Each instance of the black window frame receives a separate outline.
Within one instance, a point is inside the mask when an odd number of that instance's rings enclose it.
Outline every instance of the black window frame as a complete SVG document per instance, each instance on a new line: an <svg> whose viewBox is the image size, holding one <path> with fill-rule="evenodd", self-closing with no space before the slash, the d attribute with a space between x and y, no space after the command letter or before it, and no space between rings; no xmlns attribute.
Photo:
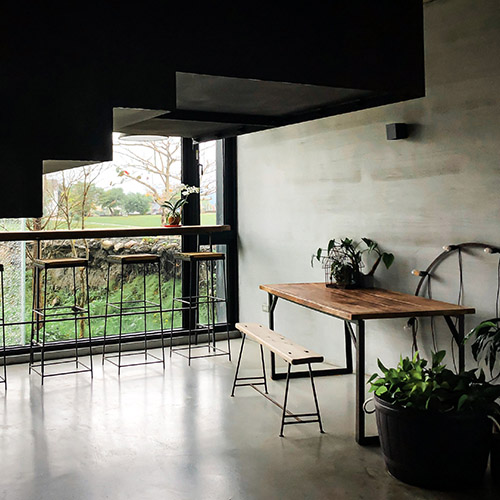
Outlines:
<svg viewBox="0 0 500 500"><path fill-rule="evenodd" d="M211 239L213 245L226 245L226 264L227 296L228 302L226 319L230 329L234 329L239 314L238 293L237 206L237 138L220 139L222 159L223 224L231 225L230 231L212 234ZM191 139L182 138L181 173L182 182L189 185L199 187L200 181L199 156L199 145ZM183 225L200 225L200 204L199 197L193 197L185 206L183 212ZM209 240L207 235L181 236L181 247L183 251L193 251L198 245L207 245ZM76 345L74 340L61 340L48 343L44 350L52 352L74 349ZM29 354L30 350L29 344L21 346L6 346L6 356L16 356ZM182 293L186 296L189 289L189 279L197 281L195 276L189 276L187 269L183 269L182 278ZM143 333L131 333L122 336L122 343L141 341L145 338ZM183 336L187 331L188 318L183 317L182 328L175 331L174 336ZM92 337L92 348L103 345L103 337ZM118 344L118 334L107 336L107 344ZM150 340L160 339L160 331L147 334ZM216 324L216 331L226 331L226 322ZM88 347L89 343L83 339L78 342L79 347L83 348Z"/></svg>

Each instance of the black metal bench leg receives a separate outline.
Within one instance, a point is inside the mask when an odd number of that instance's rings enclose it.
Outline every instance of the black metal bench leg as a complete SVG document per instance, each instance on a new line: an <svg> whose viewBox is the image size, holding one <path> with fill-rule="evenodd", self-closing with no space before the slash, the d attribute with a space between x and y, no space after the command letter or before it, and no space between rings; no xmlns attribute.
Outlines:
<svg viewBox="0 0 500 500"><path fill-rule="evenodd" d="M282 415L282 419L280 432L279 436L283 438L283 432L285 423L286 409L288 396L289 384L291 368L291 364L288 364L285 393L284 400Z"/></svg>
<svg viewBox="0 0 500 500"><path fill-rule="evenodd" d="M232 388L231 397L234 397L234 393L238 376L241 360L246 336L247 335L243 334L242 339L237 365L236 369ZM266 388L266 394L267 392L267 386Z"/></svg>
<svg viewBox="0 0 500 500"><path fill-rule="evenodd" d="M265 394L268 394L267 382L266 377L265 364L263 347L261 343L260 347L261 355L261 359L263 375L264 382Z"/></svg>
<svg viewBox="0 0 500 500"><path fill-rule="evenodd" d="M314 400L315 405L318 418L319 427L321 433L325 433L324 432L321 419L319 406L314 381L313 374L310 363L308 363L308 366L310 378L312 389Z"/></svg>

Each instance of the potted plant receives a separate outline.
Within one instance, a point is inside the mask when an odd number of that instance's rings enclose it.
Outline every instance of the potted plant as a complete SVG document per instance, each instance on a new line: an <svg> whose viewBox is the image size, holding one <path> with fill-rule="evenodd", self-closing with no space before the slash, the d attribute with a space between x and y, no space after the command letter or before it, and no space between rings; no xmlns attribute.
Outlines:
<svg viewBox="0 0 500 500"><path fill-rule="evenodd" d="M182 209L188 201L188 196L195 193L199 193L199 188L181 184L178 188L177 192L161 204L165 214L165 218L169 223L164 225L167 227L172 226L179 226L181 223L181 219Z"/></svg>
<svg viewBox="0 0 500 500"><path fill-rule="evenodd" d="M327 249L319 248L311 260L311 265L313 265L314 259L321 262L325 272L325 283L327 287L346 288L373 287L373 274L382 260L387 269L391 266L394 260L394 256L392 253L382 252L376 242L368 238L362 238L362 242L356 242L350 238L344 238L340 240L333 239L329 241ZM376 253L377 257L368 273L365 274L360 271L364 267L363 258L363 254L372 252ZM361 247L364 243L365 248Z"/></svg>
<svg viewBox="0 0 500 500"><path fill-rule="evenodd" d="M479 363L484 363L490 376L490 382L497 382L500 378L500 370L497 366L496 357L500 352L500 318L494 318L482 322L469 332L465 340L474 339L471 348L475 360ZM495 428L496 432L493 435L490 463L492 477L498 482L500 482L500 428L497 423Z"/></svg>
<svg viewBox="0 0 500 500"><path fill-rule="evenodd" d="M417 486L441 489L472 485L481 481L485 471L490 448L492 424L488 416L499 416L500 408L496 401L500 395L500 387L486 382L484 372L480 370L473 370L455 374L442 363L446 351L440 351L432 355L431 365L424 359L420 359L417 352L413 359L401 358L397 368L386 368L379 360L378 365L383 375L375 374L369 379L370 389L374 394L376 416L383 455L389 472L398 479Z"/></svg>

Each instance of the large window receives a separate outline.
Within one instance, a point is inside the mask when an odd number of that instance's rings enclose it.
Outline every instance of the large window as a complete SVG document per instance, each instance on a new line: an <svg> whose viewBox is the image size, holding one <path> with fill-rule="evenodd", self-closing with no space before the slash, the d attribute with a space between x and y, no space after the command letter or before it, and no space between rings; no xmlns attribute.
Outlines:
<svg viewBox="0 0 500 500"><path fill-rule="evenodd" d="M124 140L114 136L114 161L50 174L44 177L44 217L40 219L12 220L0 221L3 230L28 230L156 227L165 223L160 204L177 193L182 184L200 185L200 200L189 199L187 207L191 204L199 212L195 217L186 210L187 219L184 224L212 225L225 223L224 204L224 173L228 166L224 159L224 141L215 141L196 145L177 138L141 141L132 138ZM59 240L43 242L41 251L44 257L87 256L90 260L90 278L91 314L98 317L92 320L93 337L102 337L105 300L106 256L111 253L156 252L162 257L162 294L164 310L163 326L169 332L173 318L174 328L182 332L184 318L179 312L173 316L168 312L172 302L172 282L174 271L180 283L189 278L183 276L180 265L174 269L172 256L187 244L180 236L159 237L107 238L90 240L63 241ZM32 271L31 260L35 251L33 244L29 242L0 242L0 262L5 265L5 290L6 322L11 324L6 328L8 346L23 346L29 343L31 329L32 287ZM55 305L67 302L71 292L70 275L63 271L52 274L46 303ZM142 271L128 275L124 298L135 299L142 293ZM68 322L53 327L49 338L56 342L71 341L74 335L72 323ZM153 296L156 292L157 277L152 266L147 272L147 292ZM227 235L214 237L215 250L226 252L232 245ZM126 320L125 330L132 333L143 328L142 318ZM111 300L119 293L118 273L111 271ZM220 267L215 269L217 293L220 297L225 293ZM160 326L159 317L153 316L148 321L148 331L157 332ZM225 312L218 307L216 320L220 323L226 321ZM199 166L187 175L182 162ZM109 331L115 331L113 322L118 320L110 320ZM186 156L185 151L190 151L191 157ZM208 242L200 240L202 246Z"/></svg>

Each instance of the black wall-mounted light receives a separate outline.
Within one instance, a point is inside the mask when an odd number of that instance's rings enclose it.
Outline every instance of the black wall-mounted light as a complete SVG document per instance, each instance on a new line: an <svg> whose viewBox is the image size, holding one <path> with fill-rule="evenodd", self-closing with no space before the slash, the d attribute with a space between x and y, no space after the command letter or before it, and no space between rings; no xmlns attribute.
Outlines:
<svg viewBox="0 0 500 500"><path fill-rule="evenodd" d="M409 132L407 123L393 123L386 125L386 132L387 140L394 140L405 139L409 137Z"/></svg>

